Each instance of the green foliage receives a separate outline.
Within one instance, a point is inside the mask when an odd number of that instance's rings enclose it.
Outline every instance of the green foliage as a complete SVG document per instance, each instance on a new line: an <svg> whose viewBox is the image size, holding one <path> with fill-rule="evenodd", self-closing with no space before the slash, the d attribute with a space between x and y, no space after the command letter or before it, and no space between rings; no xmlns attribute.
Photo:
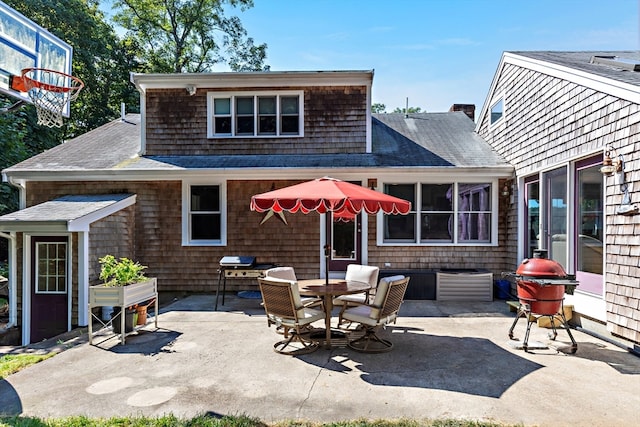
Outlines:
<svg viewBox="0 0 640 427"><path fill-rule="evenodd" d="M53 130L34 125L35 129L31 129L29 137L37 137L44 131L45 149L56 145L67 139L75 137L118 117L120 112L120 103L124 102L132 106L131 111L139 110L138 92L129 82L129 71L137 71L138 66L131 48L118 38L113 27L108 24L98 6L98 0L5 0L7 4L68 43L73 47L73 74L83 80L85 86L76 101L71 104L71 118L66 120L62 128ZM30 106L23 108L31 116L35 117L34 107Z"/></svg>
<svg viewBox="0 0 640 427"><path fill-rule="evenodd" d="M381 103L373 103L372 106L372 113L385 113L386 107L386 105Z"/></svg>
<svg viewBox="0 0 640 427"><path fill-rule="evenodd" d="M11 354L0 356L0 379L4 379L9 375L36 363L49 358L55 355L55 353L49 353L44 355L32 354Z"/></svg>
<svg viewBox="0 0 640 427"><path fill-rule="evenodd" d="M118 260L112 255L106 255L99 259L101 267L100 279L103 280L106 286L123 286L147 280L142 271L148 267L144 266L127 258L123 257Z"/></svg>
<svg viewBox="0 0 640 427"><path fill-rule="evenodd" d="M414 113L420 113L421 111L421 107L415 107L401 108L398 107L394 109L393 113L407 113L405 114Z"/></svg>
<svg viewBox="0 0 640 427"><path fill-rule="evenodd" d="M147 72L166 73L199 72L210 71L215 64L227 63L233 71L253 71L265 69L263 64L266 57L266 44L255 45L253 39L248 36L238 17L224 15L234 6L244 10L253 6L253 0L193 0L162 2L147 0L116 0L112 8L116 11L113 20L127 30L126 38L131 44L139 47L138 52Z"/></svg>

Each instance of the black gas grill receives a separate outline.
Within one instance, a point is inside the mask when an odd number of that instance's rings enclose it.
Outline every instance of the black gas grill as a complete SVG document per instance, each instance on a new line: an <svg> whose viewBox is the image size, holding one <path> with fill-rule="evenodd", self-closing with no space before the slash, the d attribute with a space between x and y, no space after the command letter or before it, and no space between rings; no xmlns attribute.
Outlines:
<svg viewBox="0 0 640 427"><path fill-rule="evenodd" d="M261 278L265 276L264 271L277 266L275 264L269 263L265 263L257 264L255 256L223 256L219 262L219 275L216 293L215 311L218 306L218 299L221 283L222 285L222 304L224 305L227 278Z"/></svg>

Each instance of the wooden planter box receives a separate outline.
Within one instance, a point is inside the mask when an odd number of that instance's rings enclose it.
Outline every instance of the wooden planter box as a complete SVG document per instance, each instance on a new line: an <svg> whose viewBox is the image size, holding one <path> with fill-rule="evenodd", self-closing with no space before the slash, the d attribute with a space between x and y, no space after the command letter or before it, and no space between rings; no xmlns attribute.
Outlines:
<svg viewBox="0 0 640 427"><path fill-rule="evenodd" d="M89 303L91 307L102 306L118 306L127 307L156 297L157 293L157 282L156 278L151 278L146 281L119 287L100 285L90 286L89 295Z"/></svg>
<svg viewBox="0 0 640 427"><path fill-rule="evenodd" d="M89 332L89 343L92 344L93 330L92 324L95 316L92 311L94 307L101 307L106 306L117 307L121 307L120 315L114 321L120 322L121 328L121 343L125 345L125 338L126 332L124 315L126 307L141 303L155 298L154 306L155 308L155 326L157 329L158 307L157 278L151 278L146 281L124 286L117 287L101 285L89 286L89 301L88 305L90 321L88 326ZM113 320L109 320L107 323L101 322L104 328L111 325Z"/></svg>

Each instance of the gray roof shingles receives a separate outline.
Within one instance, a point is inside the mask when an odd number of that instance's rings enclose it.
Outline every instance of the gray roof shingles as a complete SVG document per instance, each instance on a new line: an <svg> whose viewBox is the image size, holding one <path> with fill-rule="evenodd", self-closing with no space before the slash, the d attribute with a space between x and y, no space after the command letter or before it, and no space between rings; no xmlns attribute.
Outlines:
<svg viewBox="0 0 640 427"><path fill-rule="evenodd" d="M79 219L85 216L107 207L132 196L131 194L108 194L106 195L71 195L65 196L4 215L0 217L0 227L3 223L36 221L57 222L67 222Z"/></svg>
<svg viewBox="0 0 640 427"><path fill-rule="evenodd" d="M640 72L624 70L622 68L609 65L594 63L590 63L592 56L611 56L638 61L640 61L640 51L509 51L513 54L559 65L567 67L625 83L640 86Z"/></svg>
<svg viewBox="0 0 640 427"><path fill-rule="evenodd" d="M372 120L372 153L296 155L228 155L188 156L138 156L140 141L140 114L128 114L124 120L115 120L100 127L4 170L9 175L13 172L29 172L102 171L166 170L201 169L293 168L424 167L483 167L508 166L483 139L473 132L474 124L463 112L411 114L407 119L403 114L375 114Z"/></svg>

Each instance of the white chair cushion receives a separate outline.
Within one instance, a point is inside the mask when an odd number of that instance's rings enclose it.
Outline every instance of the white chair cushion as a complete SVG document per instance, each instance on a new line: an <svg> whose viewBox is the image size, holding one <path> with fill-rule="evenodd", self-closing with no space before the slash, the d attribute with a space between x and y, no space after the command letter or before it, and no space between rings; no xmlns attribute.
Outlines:
<svg viewBox="0 0 640 427"><path fill-rule="evenodd" d="M376 318L379 313L379 309L368 305L362 305L347 309L342 315L342 318L350 321L364 324L370 326L384 325L393 321L396 319L397 315L395 314L388 316L377 321Z"/></svg>
<svg viewBox="0 0 640 427"><path fill-rule="evenodd" d="M377 283L379 271L379 267L375 266L371 266L354 264L349 264L346 271L345 276L345 280L350 281L355 281L359 282L368 283L370 286L375 287Z"/></svg>
<svg viewBox="0 0 640 427"><path fill-rule="evenodd" d="M358 293L360 294L347 295L343 295L333 299L333 306L339 306L350 303L355 303L362 304L367 303L367 295L364 293Z"/></svg>
<svg viewBox="0 0 640 427"><path fill-rule="evenodd" d="M302 326L302 325L306 325L325 318L325 313L322 311L309 308L304 308L298 311L298 324ZM293 328L295 327L295 321L292 319L277 319L276 322L277 324L281 324L288 327Z"/></svg>
<svg viewBox="0 0 640 427"><path fill-rule="evenodd" d="M376 295L372 304L372 305L377 307L381 307L384 302L386 295L389 283L404 279L406 277L402 275L398 275L392 276L382 278L379 283L377 290Z"/></svg>
<svg viewBox="0 0 640 427"><path fill-rule="evenodd" d="M265 277L269 278L284 279L284 280L297 281L297 279L293 267L276 267L265 270Z"/></svg>

